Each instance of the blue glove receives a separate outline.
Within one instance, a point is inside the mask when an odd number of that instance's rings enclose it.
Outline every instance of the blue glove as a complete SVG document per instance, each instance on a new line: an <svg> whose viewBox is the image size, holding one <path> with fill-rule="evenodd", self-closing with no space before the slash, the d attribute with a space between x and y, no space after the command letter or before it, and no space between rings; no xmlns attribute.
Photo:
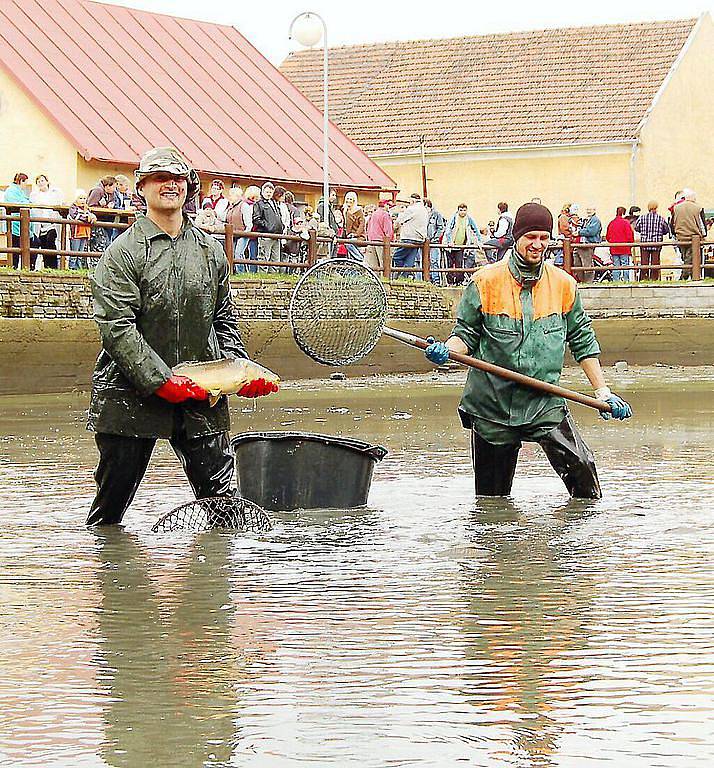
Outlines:
<svg viewBox="0 0 714 768"><path fill-rule="evenodd" d="M612 394L604 401L609 404L612 410L611 413L605 412L604 411L600 413L601 417L606 420L612 417L618 420L624 420L632 417L632 410L629 404L617 395Z"/></svg>
<svg viewBox="0 0 714 768"><path fill-rule="evenodd" d="M426 358L433 363L437 365L443 365L449 358L449 350L446 344L440 341L437 341L431 336L426 339L429 345L424 351Z"/></svg>

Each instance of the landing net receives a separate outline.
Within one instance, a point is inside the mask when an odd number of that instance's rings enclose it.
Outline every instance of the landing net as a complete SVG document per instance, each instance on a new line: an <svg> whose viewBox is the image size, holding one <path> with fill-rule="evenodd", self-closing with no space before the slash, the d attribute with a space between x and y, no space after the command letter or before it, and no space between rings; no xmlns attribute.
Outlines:
<svg viewBox="0 0 714 768"><path fill-rule="evenodd" d="M318 362L329 365L347 365L360 359L373 349L382 334L387 312L386 292L379 279L368 267L350 259L335 259L322 262L308 270L298 282L292 295L289 310L289 318L296 343L309 356Z"/></svg>
<svg viewBox="0 0 714 768"><path fill-rule="evenodd" d="M181 505L159 519L150 530L155 533L178 531L189 531L198 532L216 529L223 529L241 532L263 532L271 530L272 524L264 509L252 502L236 495L203 498Z"/></svg>

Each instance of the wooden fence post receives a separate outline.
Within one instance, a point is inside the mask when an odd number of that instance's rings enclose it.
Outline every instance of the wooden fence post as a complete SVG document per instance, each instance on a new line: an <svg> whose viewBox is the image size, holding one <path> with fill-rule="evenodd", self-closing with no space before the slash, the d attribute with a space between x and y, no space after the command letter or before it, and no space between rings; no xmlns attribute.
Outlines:
<svg viewBox="0 0 714 768"><path fill-rule="evenodd" d="M565 238L563 241L563 267L565 271L572 275L573 259L571 243L569 238Z"/></svg>
<svg viewBox="0 0 714 768"><path fill-rule="evenodd" d="M312 267L317 261L317 231L311 228L308 232L309 236L308 243L307 261L308 267Z"/></svg>
<svg viewBox="0 0 714 768"><path fill-rule="evenodd" d="M59 250L68 250L68 224L62 223L60 231L60 239ZM63 270L67 269L67 265L68 257L65 255L61 255L58 260L58 267ZM62 218L66 218L66 213Z"/></svg>
<svg viewBox="0 0 714 768"><path fill-rule="evenodd" d="M30 233L30 211L27 207L20 209L20 247L21 251L20 258L20 265L22 269L31 270L31 261L30 248L31 244Z"/></svg>
<svg viewBox="0 0 714 768"><path fill-rule="evenodd" d="M232 224L227 222L224 229L225 236L224 244L224 248L229 267L229 274L233 275L234 267L234 258L233 235L233 228Z"/></svg>
<svg viewBox="0 0 714 768"><path fill-rule="evenodd" d="M391 279L391 267L392 263L391 242L388 238L384 238L383 259L383 277L387 280Z"/></svg>
<svg viewBox="0 0 714 768"><path fill-rule="evenodd" d="M702 279L702 262L701 239L700 235L694 235L691 242L692 250L692 266L691 279L698 281Z"/></svg>
<svg viewBox="0 0 714 768"><path fill-rule="evenodd" d="M421 246L422 256L422 278L424 282L429 282L430 276L430 243L427 238Z"/></svg>

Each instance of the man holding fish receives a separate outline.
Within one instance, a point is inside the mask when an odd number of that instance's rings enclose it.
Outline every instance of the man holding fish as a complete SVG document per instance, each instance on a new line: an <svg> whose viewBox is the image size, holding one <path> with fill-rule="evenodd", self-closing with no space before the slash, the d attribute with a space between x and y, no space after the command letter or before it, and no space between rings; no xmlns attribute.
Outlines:
<svg viewBox="0 0 714 768"><path fill-rule="evenodd" d="M195 197L201 185L197 174L175 148L154 148L143 156L136 174L136 191L146 202L148 211L107 248L91 279L95 316L103 345L93 375L88 427L94 434L100 457L96 473L97 493L87 518L87 525L119 524L146 471L157 438L167 439L180 460L197 498L230 494L234 465L228 435L230 424L226 393L256 398L278 390L278 376L249 360L237 327L230 291L228 265L220 243L194 226L183 212L183 205Z"/></svg>

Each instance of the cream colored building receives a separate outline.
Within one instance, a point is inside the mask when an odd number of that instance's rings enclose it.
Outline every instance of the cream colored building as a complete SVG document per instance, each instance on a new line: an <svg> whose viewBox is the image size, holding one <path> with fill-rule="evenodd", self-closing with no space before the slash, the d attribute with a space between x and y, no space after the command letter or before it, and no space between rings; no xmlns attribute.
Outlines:
<svg viewBox="0 0 714 768"><path fill-rule="evenodd" d="M396 181L402 195L422 190L422 136L429 196L444 214L450 214L461 200L467 203L481 225L495 217L497 202L508 201L512 211L520 204L538 197L557 214L564 202L578 202L582 208L594 203L605 225L619 205L645 205L654 197L665 210L678 189L693 187L703 205L714 207L714 117L708 85L714 81L714 24L706 13L697 19L550 30L486 36L339 47L330 50L330 108L334 121ZM321 98L321 51L305 51L292 54L280 68L316 104Z"/></svg>

